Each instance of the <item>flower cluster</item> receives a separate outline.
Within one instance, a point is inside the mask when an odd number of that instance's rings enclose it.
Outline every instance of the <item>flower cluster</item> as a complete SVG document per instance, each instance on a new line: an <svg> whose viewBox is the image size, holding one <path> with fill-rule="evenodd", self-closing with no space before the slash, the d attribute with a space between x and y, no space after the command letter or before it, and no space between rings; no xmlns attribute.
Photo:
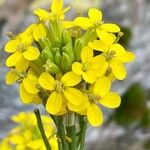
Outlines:
<svg viewBox="0 0 150 150"><path fill-rule="evenodd" d="M41 136L40 132L37 126L37 122L34 113L29 112L25 113L26 112L21 112L18 114L11 117L12 121L18 124L18 126L12 129L9 133L7 137L1 141L0 145L0 149L3 150L28 150L26 149L35 150L46 150L45 147L44 143ZM58 150L58 147L56 135L56 128L52 120L48 116L44 115L41 116L43 124L47 137L49 137L49 142L51 146L52 150Z"/></svg>
<svg viewBox="0 0 150 150"><path fill-rule="evenodd" d="M115 108L119 106L121 101L119 95L115 92L110 91L111 85L114 80L123 80L126 76L126 70L123 64L133 61L135 57L133 53L129 52L122 46L118 42L123 34L118 25L110 23L105 23L102 18L102 12L99 10L91 7L88 12L88 17L77 16L73 21L69 20L65 20L65 14L71 7L63 8L63 0L53 0L49 11L42 9L36 9L34 12L37 18L37 23L29 25L29 27L22 33L16 36L9 34L11 40L5 45L5 51L11 54L6 61L6 64L10 69L6 76L6 84L12 84L17 81L19 82L19 91L22 102L27 104L32 103L38 104L42 103L49 114L57 116L66 114L72 112L86 117L89 123L93 126L98 126L102 124L103 120L103 115L101 109L101 105L110 108Z"/></svg>

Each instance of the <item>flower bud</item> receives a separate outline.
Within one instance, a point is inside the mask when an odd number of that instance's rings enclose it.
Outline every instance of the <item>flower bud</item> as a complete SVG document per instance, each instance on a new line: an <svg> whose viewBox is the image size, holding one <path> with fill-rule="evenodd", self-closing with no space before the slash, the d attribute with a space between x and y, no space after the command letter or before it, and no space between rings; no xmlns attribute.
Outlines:
<svg viewBox="0 0 150 150"><path fill-rule="evenodd" d="M63 54L61 62L61 68L63 72L67 72L71 67L71 61L69 57L66 53L63 52Z"/></svg>
<svg viewBox="0 0 150 150"><path fill-rule="evenodd" d="M42 59L46 62L49 58L53 63L54 61L54 57L52 51L48 48L50 47L46 47L42 52L41 57L42 55Z"/></svg>
<svg viewBox="0 0 150 150"><path fill-rule="evenodd" d="M63 30L62 35L62 43L64 46L68 43L71 43L72 44L71 34L67 31L69 30Z"/></svg>
<svg viewBox="0 0 150 150"><path fill-rule="evenodd" d="M59 67L62 59L62 57L59 51L57 51L55 55L55 62Z"/></svg>
<svg viewBox="0 0 150 150"><path fill-rule="evenodd" d="M55 64L49 59L50 60L47 60L45 65L43 66L47 72L49 72L51 74L56 74L60 72L60 71L59 67Z"/></svg>
<svg viewBox="0 0 150 150"><path fill-rule="evenodd" d="M50 41L47 37L43 37L39 39L39 42L42 49L45 49L47 46L50 50L52 47L52 45Z"/></svg>
<svg viewBox="0 0 150 150"><path fill-rule="evenodd" d="M60 49L58 47L54 47L53 49L52 47L52 52L55 57L57 51L60 52Z"/></svg>
<svg viewBox="0 0 150 150"><path fill-rule="evenodd" d="M75 41L74 52L75 58L76 60L80 60L80 57L81 51L83 47L83 39L80 38Z"/></svg>
<svg viewBox="0 0 150 150"><path fill-rule="evenodd" d="M69 43L64 47L62 48L62 52L66 53L70 58L71 63L74 59L74 54L73 49L70 43Z"/></svg>

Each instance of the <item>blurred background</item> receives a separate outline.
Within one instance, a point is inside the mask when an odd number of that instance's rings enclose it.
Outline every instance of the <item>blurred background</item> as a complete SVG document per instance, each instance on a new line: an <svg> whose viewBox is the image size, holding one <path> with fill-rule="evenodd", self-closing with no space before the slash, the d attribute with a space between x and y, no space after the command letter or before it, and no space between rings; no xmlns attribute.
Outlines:
<svg viewBox="0 0 150 150"><path fill-rule="evenodd" d="M84 14L86 14L89 7L94 7L102 9L104 16L104 21L117 23L121 26L124 36L119 42L135 53L136 57L135 61L127 66L128 76L124 81L116 81L112 88L122 95L122 104L118 109L111 111L107 109L103 108L105 116L105 123L99 128L90 128L88 129L86 142L87 150L150 150L150 0L79 0L66 0L66 5L72 5L71 13L67 15L67 18L73 19L79 9ZM0 139L6 136L8 131L15 125L10 121L10 116L20 111L32 111L33 106L24 105L20 102L18 94L17 85L9 86L5 85L5 75L8 70L5 65L5 60L7 56L3 49L5 44L8 39L5 32L11 31L16 34L24 30L30 23L35 22L35 19L32 13L35 8L40 7L48 9L51 2L51 0L0 0Z"/></svg>

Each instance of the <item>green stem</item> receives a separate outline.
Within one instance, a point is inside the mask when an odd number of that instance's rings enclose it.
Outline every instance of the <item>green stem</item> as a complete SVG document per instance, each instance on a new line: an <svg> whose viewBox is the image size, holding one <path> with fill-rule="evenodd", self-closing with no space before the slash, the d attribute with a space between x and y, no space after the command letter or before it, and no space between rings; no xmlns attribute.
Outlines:
<svg viewBox="0 0 150 150"><path fill-rule="evenodd" d="M83 116L79 116L80 132L80 133L78 141L79 150L85 150L85 138L87 126L87 123L85 121Z"/></svg>
<svg viewBox="0 0 150 150"><path fill-rule="evenodd" d="M34 108L34 112L36 116L38 127L40 131L42 137L46 148L47 150L51 150L51 148L45 133L42 122L39 110L37 107L35 110Z"/></svg>
<svg viewBox="0 0 150 150"><path fill-rule="evenodd" d="M58 134L57 132L58 138L60 138L61 142L62 142L63 150L68 150L68 145L67 144L66 137L65 128L63 124L63 120L62 116L58 116L58 121L57 130Z"/></svg>
<svg viewBox="0 0 150 150"><path fill-rule="evenodd" d="M67 135L70 139L71 137L71 142L68 142L68 144L69 150L77 150L76 137L76 129L74 124L73 126L69 126L66 128L67 132Z"/></svg>

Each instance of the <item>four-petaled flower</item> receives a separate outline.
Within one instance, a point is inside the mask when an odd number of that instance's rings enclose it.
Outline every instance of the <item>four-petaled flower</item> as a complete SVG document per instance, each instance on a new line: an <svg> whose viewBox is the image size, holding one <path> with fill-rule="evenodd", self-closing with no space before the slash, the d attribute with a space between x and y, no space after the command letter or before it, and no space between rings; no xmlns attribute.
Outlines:
<svg viewBox="0 0 150 150"><path fill-rule="evenodd" d="M107 63L106 65L105 59L104 57L99 55L99 56L94 57L93 54L93 50L89 47L85 47L81 52L81 61L83 62L79 63L81 62L76 62L72 64L72 71L77 74L82 76L85 81L89 83L94 83L96 81L97 77L98 77L104 74L107 68Z"/></svg>
<svg viewBox="0 0 150 150"><path fill-rule="evenodd" d="M46 104L46 108L49 113L54 114L58 114L61 109L63 102L65 99L69 101L71 103L75 105L80 105L82 102L83 98L84 98L82 93L80 91L73 87L74 86L81 82L81 77L72 72L69 72L62 76L61 80L55 80L49 73L45 72L44 73L43 72L39 78L39 82L42 87L46 90L48 90L52 92L49 97Z"/></svg>

